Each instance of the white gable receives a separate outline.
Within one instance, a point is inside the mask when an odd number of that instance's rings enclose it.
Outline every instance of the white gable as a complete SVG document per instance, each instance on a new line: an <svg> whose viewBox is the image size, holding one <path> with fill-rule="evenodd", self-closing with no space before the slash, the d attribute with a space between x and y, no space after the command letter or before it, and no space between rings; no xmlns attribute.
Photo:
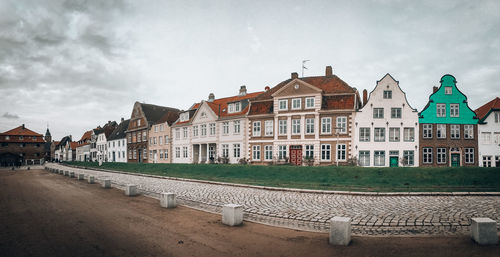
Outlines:
<svg viewBox="0 0 500 257"><path fill-rule="evenodd" d="M216 121L218 117L208 105L206 102L203 102L200 107L196 112L194 117L192 121L192 124L197 124L210 122L214 122Z"/></svg>

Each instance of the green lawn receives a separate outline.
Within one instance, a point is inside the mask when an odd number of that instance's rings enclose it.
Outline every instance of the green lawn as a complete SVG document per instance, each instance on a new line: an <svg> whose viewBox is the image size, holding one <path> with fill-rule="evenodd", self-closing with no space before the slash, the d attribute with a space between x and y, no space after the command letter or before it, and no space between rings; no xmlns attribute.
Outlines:
<svg viewBox="0 0 500 257"><path fill-rule="evenodd" d="M402 167L396 168L370 168L323 166L318 167L276 166L201 164L145 164L123 163L104 163L100 168L120 171L185 178L266 186L311 189L354 191L397 192L448 191L462 191L471 192L475 191L500 192L500 168L406 168ZM67 164L90 167L99 167L98 163L71 162Z"/></svg>

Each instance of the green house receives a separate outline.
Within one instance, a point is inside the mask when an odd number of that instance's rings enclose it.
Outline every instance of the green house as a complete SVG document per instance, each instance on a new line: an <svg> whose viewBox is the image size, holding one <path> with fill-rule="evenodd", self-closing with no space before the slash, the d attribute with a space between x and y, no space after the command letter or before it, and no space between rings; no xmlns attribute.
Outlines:
<svg viewBox="0 0 500 257"><path fill-rule="evenodd" d="M442 77L440 81L441 84L439 88L435 88L429 98L429 102L419 114L419 126L420 166L477 166L477 129L478 119L475 113L468 105L466 96L456 86L457 80L451 75L447 74Z"/></svg>

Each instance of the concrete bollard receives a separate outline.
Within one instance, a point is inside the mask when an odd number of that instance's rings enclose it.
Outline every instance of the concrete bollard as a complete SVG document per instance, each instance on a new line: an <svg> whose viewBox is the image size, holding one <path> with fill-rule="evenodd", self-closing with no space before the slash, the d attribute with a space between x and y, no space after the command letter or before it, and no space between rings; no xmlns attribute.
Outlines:
<svg viewBox="0 0 500 257"><path fill-rule="evenodd" d="M472 239L476 242L481 245L494 245L498 243L497 228L496 221L489 218L471 218L471 233Z"/></svg>
<svg viewBox="0 0 500 257"><path fill-rule="evenodd" d="M64 173L65 176L69 176L69 171L67 170L65 170Z"/></svg>
<svg viewBox="0 0 500 257"><path fill-rule="evenodd" d="M345 217L333 217L330 221L330 226L329 243L333 245L342 245L346 246L350 244L351 238L351 218Z"/></svg>
<svg viewBox="0 0 500 257"><path fill-rule="evenodd" d="M102 187L105 188L111 188L111 181L110 179L106 179L102 181Z"/></svg>
<svg viewBox="0 0 500 257"><path fill-rule="evenodd" d="M173 193L161 193L160 199L160 203L161 207L168 208L175 208L176 206L176 195Z"/></svg>
<svg viewBox="0 0 500 257"><path fill-rule="evenodd" d="M59 170L59 174L64 175L64 171L63 170Z"/></svg>
<svg viewBox="0 0 500 257"><path fill-rule="evenodd" d="M132 184L127 184L129 185L126 185L125 191L125 195L129 196L133 196L137 195L137 186Z"/></svg>
<svg viewBox="0 0 500 257"><path fill-rule="evenodd" d="M88 182L89 184L93 184L94 182L94 178L95 180L94 176L88 176Z"/></svg>
<svg viewBox="0 0 500 257"><path fill-rule="evenodd" d="M75 177L75 173L76 172L72 171L70 173L70 178L74 178Z"/></svg>
<svg viewBox="0 0 500 257"><path fill-rule="evenodd" d="M234 204L227 204L223 206L222 219L222 223L226 225L233 226L237 226L242 224L243 220L243 207L242 205Z"/></svg>
<svg viewBox="0 0 500 257"><path fill-rule="evenodd" d="M84 180L84 174L83 173L79 173L78 176L78 180Z"/></svg>

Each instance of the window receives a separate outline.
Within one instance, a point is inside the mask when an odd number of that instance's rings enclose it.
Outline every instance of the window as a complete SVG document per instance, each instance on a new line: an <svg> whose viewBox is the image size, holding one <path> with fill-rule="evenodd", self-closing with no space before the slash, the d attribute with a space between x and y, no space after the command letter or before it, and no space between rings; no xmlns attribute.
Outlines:
<svg viewBox="0 0 500 257"><path fill-rule="evenodd" d="M205 124L203 124L199 127L201 127L201 136L206 136L207 134L207 127L206 129L207 125Z"/></svg>
<svg viewBox="0 0 500 257"><path fill-rule="evenodd" d="M155 125L154 128L154 132L157 133L158 131L159 126L157 125Z"/></svg>
<svg viewBox="0 0 500 257"><path fill-rule="evenodd" d="M406 150L408 151L403 151L403 164L406 166L414 166L414 151L412 150Z"/></svg>
<svg viewBox="0 0 500 257"><path fill-rule="evenodd" d="M236 158L240 158L240 144L233 144L233 156Z"/></svg>
<svg viewBox="0 0 500 257"><path fill-rule="evenodd" d="M176 158L180 158L180 147L176 147L175 150L175 156Z"/></svg>
<svg viewBox="0 0 500 257"><path fill-rule="evenodd" d="M374 166L385 166L385 151L374 151Z"/></svg>
<svg viewBox="0 0 500 257"><path fill-rule="evenodd" d="M315 101L314 97L307 97L306 99L305 97L306 104L306 108L314 108L314 105Z"/></svg>
<svg viewBox="0 0 500 257"><path fill-rule="evenodd" d="M209 126L209 131L211 136L215 135L216 129L216 124L214 123L210 123Z"/></svg>
<svg viewBox="0 0 500 257"><path fill-rule="evenodd" d="M404 128L404 141L407 142L413 142L414 140L414 128Z"/></svg>
<svg viewBox="0 0 500 257"><path fill-rule="evenodd" d="M464 139L472 139L474 138L473 125L464 125Z"/></svg>
<svg viewBox="0 0 500 257"><path fill-rule="evenodd" d="M384 90L383 94L383 98L386 99L392 99L392 91L388 90Z"/></svg>
<svg viewBox="0 0 500 257"><path fill-rule="evenodd" d="M329 144L322 144L321 147L321 160L323 161L327 161L331 160L331 145Z"/></svg>
<svg viewBox="0 0 500 257"><path fill-rule="evenodd" d="M199 135L198 126L193 126L193 137L197 137Z"/></svg>
<svg viewBox="0 0 500 257"><path fill-rule="evenodd" d="M181 113L180 116L180 120L181 122L186 121L189 119L189 113L185 112L187 113Z"/></svg>
<svg viewBox="0 0 500 257"><path fill-rule="evenodd" d="M296 98L292 99L292 109L296 110L297 109L301 109L301 99L299 98Z"/></svg>
<svg viewBox="0 0 500 257"><path fill-rule="evenodd" d="M384 118L384 108L374 108L373 111L373 118L381 119Z"/></svg>
<svg viewBox="0 0 500 257"><path fill-rule="evenodd" d="M163 159L163 150L159 150L160 154L160 159Z"/></svg>
<svg viewBox="0 0 500 257"><path fill-rule="evenodd" d="M346 144L337 144L337 150L336 157L338 161L345 161L346 159Z"/></svg>
<svg viewBox="0 0 500 257"><path fill-rule="evenodd" d="M150 137L149 142L150 145L153 145L153 139L154 138Z"/></svg>
<svg viewBox="0 0 500 257"><path fill-rule="evenodd" d="M436 137L439 138L446 138L446 124L437 124L436 126L437 128L436 133Z"/></svg>
<svg viewBox="0 0 500 257"><path fill-rule="evenodd" d="M223 122L222 127L222 131L223 129L222 134L224 135L228 135L229 133L229 122Z"/></svg>
<svg viewBox="0 0 500 257"><path fill-rule="evenodd" d="M329 117L323 117L325 118L321 118L322 125L321 129L321 133L324 134L331 134L331 118Z"/></svg>
<svg viewBox="0 0 500 257"><path fill-rule="evenodd" d="M278 148L278 159L281 160L285 159L287 156L287 146L285 145L279 145Z"/></svg>
<svg viewBox="0 0 500 257"><path fill-rule="evenodd" d="M234 134L239 134L240 132L240 122L241 121L237 120L233 122L233 130Z"/></svg>
<svg viewBox="0 0 500 257"><path fill-rule="evenodd" d="M132 139L130 132L128 135L128 143L131 143L132 141L131 137Z"/></svg>
<svg viewBox="0 0 500 257"><path fill-rule="evenodd" d="M402 109L400 108L391 108L391 118L401 118L402 116Z"/></svg>
<svg viewBox="0 0 500 257"><path fill-rule="evenodd" d="M442 164L446 163L446 148L437 148L437 162L438 164Z"/></svg>
<svg viewBox="0 0 500 257"><path fill-rule="evenodd" d="M389 128L389 141L392 142L399 142L400 140L400 128Z"/></svg>
<svg viewBox="0 0 500 257"><path fill-rule="evenodd" d="M227 157L225 158L229 157L229 145L227 144L222 144L222 157Z"/></svg>
<svg viewBox="0 0 500 257"><path fill-rule="evenodd" d="M279 100L279 110L287 110L288 108L288 100Z"/></svg>
<svg viewBox="0 0 500 257"><path fill-rule="evenodd" d="M147 150L145 149L144 148L143 153L144 159L147 159Z"/></svg>
<svg viewBox="0 0 500 257"><path fill-rule="evenodd" d="M273 120L266 120L265 123L265 136L272 136L273 134Z"/></svg>
<svg viewBox="0 0 500 257"><path fill-rule="evenodd" d="M279 135L286 135L287 133L287 120L279 120Z"/></svg>
<svg viewBox="0 0 500 257"><path fill-rule="evenodd" d="M370 151L359 151L359 165L362 166L370 166Z"/></svg>
<svg viewBox="0 0 500 257"><path fill-rule="evenodd" d="M189 147L185 146L183 148L183 158L188 158L188 148Z"/></svg>
<svg viewBox="0 0 500 257"><path fill-rule="evenodd" d="M168 157L168 149L164 149L164 158L167 159Z"/></svg>
<svg viewBox="0 0 500 257"><path fill-rule="evenodd" d="M374 141L377 142L385 142L385 128L374 128Z"/></svg>
<svg viewBox="0 0 500 257"><path fill-rule="evenodd" d="M341 116L336 118L336 132L341 133L347 133L347 128L346 130L347 124L347 117L343 116Z"/></svg>
<svg viewBox="0 0 500 257"><path fill-rule="evenodd" d="M314 118L308 118L306 120L305 118L306 125L305 123L306 127L305 132L307 134L314 134L315 130L314 132Z"/></svg>
<svg viewBox="0 0 500 257"><path fill-rule="evenodd" d="M185 127L183 129L183 137L184 139L188 138L188 129L189 128Z"/></svg>
<svg viewBox="0 0 500 257"><path fill-rule="evenodd" d="M157 138L156 137L152 138L153 140L153 144L156 145L157 143Z"/></svg>
<svg viewBox="0 0 500 257"><path fill-rule="evenodd" d="M133 150L133 159L137 159L137 151L135 150Z"/></svg>
<svg viewBox="0 0 500 257"><path fill-rule="evenodd" d="M365 128L360 128L359 133L359 141L362 142L369 142L370 140L370 128L363 127Z"/></svg>
<svg viewBox="0 0 500 257"><path fill-rule="evenodd" d="M474 148L465 148L465 163L474 163Z"/></svg>
<svg viewBox="0 0 500 257"><path fill-rule="evenodd" d="M452 94L452 87L445 87L445 94L450 95Z"/></svg>
<svg viewBox="0 0 500 257"><path fill-rule="evenodd" d="M302 133L299 131L301 131L300 129L301 125L300 123L300 119L292 119L292 134L298 134Z"/></svg>
<svg viewBox="0 0 500 257"><path fill-rule="evenodd" d="M423 138L432 138L432 124L423 124Z"/></svg>
<svg viewBox="0 0 500 257"><path fill-rule="evenodd" d="M137 120L136 124L137 122L137 126L138 128L141 124L141 120L139 120L141 119ZM134 159L135 159L135 158L134 157Z"/></svg>
<svg viewBox="0 0 500 257"><path fill-rule="evenodd" d="M165 136L164 139L165 144L168 144L169 142L169 137L167 136Z"/></svg>
<svg viewBox="0 0 500 257"><path fill-rule="evenodd" d="M132 152L130 149L128 152L128 159L132 159Z"/></svg>
<svg viewBox="0 0 500 257"><path fill-rule="evenodd" d="M164 124L161 124L160 127L160 131L162 131L163 133L164 129Z"/></svg>
<svg viewBox="0 0 500 257"><path fill-rule="evenodd" d="M252 159L255 160L260 160L260 145L256 145L252 146Z"/></svg>
<svg viewBox="0 0 500 257"><path fill-rule="evenodd" d="M253 128L252 132L253 130L252 136L261 136L261 122L259 121L254 121L253 124Z"/></svg>
<svg viewBox="0 0 500 257"><path fill-rule="evenodd" d="M146 131L143 131L142 141L145 142L147 141L147 135Z"/></svg>
<svg viewBox="0 0 500 257"><path fill-rule="evenodd" d="M436 116L439 117L446 117L446 104L437 104L436 107Z"/></svg>
<svg viewBox="0 0 500 257"><path fill-rule="evenodd" d="M230 103L232 104L228 104L228 113L233 113L234 111L234 104Z"/></svg>
<svg viewBox="0 0 500 257"><path fill-rule="evenodd" d="M234 106L235 112L240 112L241 110L241 106L240 102L236 102L235 104L234 102Z"/></svg>
<svg viewBox="0 0 500 257"><path fill-rule="evenodd" d="M305 145L305 158L312 159L314 158L314 145Z"/></svg>
<svg viewBox="0 0 500 257"><path fill-rule="evenodd" d="M266 145L264 150L265 150L264 156L264 160L267 160L268 161L273 159L273 148L272 150L273 146L271 145Z"/></svg>
<svg viewBox="0 0 500 257"><path fill-rule="evenodd" d="M481 140L483 144L491 144L491 132L482 132L481 135Z"/></svg>
<svg viewBox="0 0 500 257"><path fill-rule="evenodd" d="M450 117L459 117L459 104L450 104Z"/></svg>
<svg viewBox="0 0 500 257"><path fill-rule="evenodd" d="M495 120L494 118L495 122L496 123L500 123L500 112L494 112L494 114Z"/></svg>
<svg viewBox="0 0 500 257"><path fill-rule="evenodd" d="M450 125L451 135L450 137L453 139L459 139L460 137L460 125L458 125L452 124L454 125Z"/></svg>
<svg viewBox="0 0 500 257"><path fill-rule="evenodd" d="M492 157L490 156L483 156L483 167L492 167L492 163L491 161Z"/></svg>
<svg viewBox="0 0 500 257"><path fill-rule="evenodd" d="M431 164L432 162L432 148L431 148L425 147L427 148L423 148L423 163L427 164Z"/></svg>

